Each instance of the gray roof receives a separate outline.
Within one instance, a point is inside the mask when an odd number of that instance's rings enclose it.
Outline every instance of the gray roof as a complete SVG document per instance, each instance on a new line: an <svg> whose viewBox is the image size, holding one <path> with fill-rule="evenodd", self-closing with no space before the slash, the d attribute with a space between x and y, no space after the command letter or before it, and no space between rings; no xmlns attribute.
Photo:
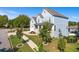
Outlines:
<svg viewBox="0 0 79 59"><path fill-rule="evenodd" d="M36 17L31 17L35 20L36 20Z"/></svg>
<svg viewBox="0 0 79 59"><path fill-rule="evenodd" d="M37 23L36 18L37 17L32 17L36 23Z"/></svg>
<svg viewBox="0 0 79 59"><path fill-rule="evenodd" d="M39 15L42 19L43 17L43 15L42 14L38 14L38 17Z"/></svg>
<svg viewBox="0 0 79 59"><path fill-rule="evenodd" d="M64 16L64 15L59 13L54 10L49 9L47 8L43 8L46 10L52 15L54 16L63 18L68 19L68 17Z"/></svg>

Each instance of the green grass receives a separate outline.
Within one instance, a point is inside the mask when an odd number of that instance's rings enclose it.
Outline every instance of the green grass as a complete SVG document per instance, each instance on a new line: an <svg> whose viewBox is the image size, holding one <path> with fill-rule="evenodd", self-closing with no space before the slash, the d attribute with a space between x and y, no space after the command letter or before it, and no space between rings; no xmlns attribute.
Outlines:
<svg viewBox="0 0 79 59"><path fill-rule="evenodd" d="M54 39L54 41L53 39L51 43L48 43L48 45L44 45L44 49L49 52L59 52L58 47L58 39ZM65 52L78 52L77 48L76 50L77 44L78 43L67 43L66 41L66 45ZM34 35L27 35L30 39L38 45L40 45L38 44L42 41L38 36Z"/></svg>
<svg viewBox="0 0 79 59"><path fill-rule="evenodd" d="M78 52L77 48L76 50L77 44L78 43L67 43L66 45L65 52Z"/></svg>
<svg viewBox="0 0 79 59"><path fill-rule="evenodd" d="M52 43L48 43L47 45L44 45L44 49L49 52L59 52L58 47L57 49L58 45L58 39L55 39L50 42Z"/></svg>
<svg viewBox="0 0 79 59"><path fill-rule="evenodd" d="M42 42L41 38L38 37L40 36L34 35L25 35L35 43L38 45Z"/></svg>
<svg viewBox="0 0 79 59"><path fill-rule="evenodd" d="M9 39L12 44L13 48L15 48L17 44L18 44L22 43L22 39L20 39L16 36L11 36L10 39ZM20 48L16 51L19 52L33 52L33 51L26 43L23 45L24 46Z"/></svg>

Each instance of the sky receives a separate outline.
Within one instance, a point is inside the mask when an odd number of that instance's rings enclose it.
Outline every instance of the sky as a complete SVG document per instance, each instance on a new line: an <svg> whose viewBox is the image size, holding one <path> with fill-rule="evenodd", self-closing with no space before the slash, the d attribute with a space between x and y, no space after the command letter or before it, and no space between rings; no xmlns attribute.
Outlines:
<svg viewBox="0 0 79 59"><path fill-rule="evenodd" d="M0 15L6 15L10 18L8 19L12 19L16 17L21 14L22 14L26 15L30 17L35 16L43 11L44 8L42 7L0 7ZM79 21L79 7L48 7L49 9L54 10L68 17L70 18L67 20L72 21Z"/></svg>

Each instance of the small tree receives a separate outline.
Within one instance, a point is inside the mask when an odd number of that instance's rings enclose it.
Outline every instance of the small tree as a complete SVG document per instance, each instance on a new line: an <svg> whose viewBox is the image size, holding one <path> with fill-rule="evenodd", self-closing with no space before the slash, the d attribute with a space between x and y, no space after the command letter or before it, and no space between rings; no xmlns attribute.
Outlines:
<svg viewBox="0 0 79 59"><path fill-rule="evenodd" d="M43 47L43 44L40 44L38 47L38 52L43 52L44 51Z"/></svg>
<svg viewBox="0 0 79 59"><path fill-rule="evenodd" d="M61 32L60 28L59 31L59 38L58 47L61 52L64 52L65 46L66 44Z"/></svg>
<svg viewBox="0 0 79 59"><path fill-rule="evenodd" d="M48 22L44 22L42 26L43 26L40 30L40 34L39 35L45 43L50 42L51 42L51 38L50 34L52 26L52 24Z"/></svg>
<svg viewBox="0 0 79 59"><path fill-rule="evenodd" d="M20 39L23 34L22 32L22 28L18 28L16 33L19 39Z"/></svg>

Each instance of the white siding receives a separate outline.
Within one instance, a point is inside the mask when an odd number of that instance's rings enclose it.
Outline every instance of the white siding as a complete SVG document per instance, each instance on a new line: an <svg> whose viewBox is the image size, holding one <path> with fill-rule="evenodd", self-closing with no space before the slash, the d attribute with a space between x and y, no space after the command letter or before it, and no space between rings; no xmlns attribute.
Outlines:
<svg viewBox="0 0 79 59"><path fill-rule="evenodd" d="M34 26L35 22L33 18L31 18L30 23L30 32L33 31L35 31L35 24Z"/></svg>
<svg viewBox="0 0 79 59"><path fill-rule="evenodd" d="M68 36L68 20L63 18L58 17L54 17L54 25L56 26L56 30L54 32L54 36L57 37L59 36L59 28L61 31L63 36Z"/></svg>
<svg viewBox="0 0 79 59"><path fill-rule="evenodd" d="M39 16L38 16L36 21L38 22L36 23L42 23L43 21L43 19Z"/></svg>
<svg viewBox="0 0 79 59"><path fill-rule="evenodd" d="M54 21L53 17L54 18L49 12L48 12L44 9L42 13L43 17L44 17L43 22L49 21L49 18L52 24Z"/></svg>

